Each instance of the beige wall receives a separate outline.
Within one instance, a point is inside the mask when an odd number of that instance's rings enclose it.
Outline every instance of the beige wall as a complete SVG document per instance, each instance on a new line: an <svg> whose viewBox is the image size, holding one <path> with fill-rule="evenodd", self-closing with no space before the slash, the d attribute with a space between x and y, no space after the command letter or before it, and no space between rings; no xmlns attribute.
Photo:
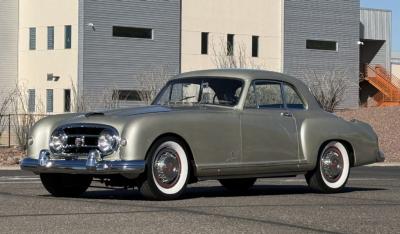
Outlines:
<svg viewBox="0 0 400 234"><path fill-rule="evenodd" d="M20 0L19 17L19 74L18 79L20 86L26 89L36 89L36 103L43 103L43 111L45 111L46 95L46 89L54 89L54 113L62 113L64 110L64 89L71 89L72 83L77 84L78 66L78 4L79 0ZM72 49L64 49L64 25L72 25ZM55 26L54 39L54 50L47 50L47 26ZM36 27L36 50L29 50L29 27ZM47 73L52 73L56 76L60 76L59 82L47 81Z"/></svg>
<svg viewBox="0 0 400 234"><path fill-rule="evenodd" d="M247 63L251 66L260 67L264 69L275 71L282 71L283 47L283 0L254 0L250 1L236 0L184 0L182 3L182 72L187 71L212 68L216 67L216 57L222 55L221 48L226 47L226 40L227 34L235 34L235 54L238 54L239 47L245 50ZM201 32L209 32L209 51L208 55L201 55ZM259 58L251 58L251 39L253 35L259 37Z"/></svg>
<svg viewBox="0 0 400 234"><path fill-rule="evenodd" d="M396 77L400 79L400 64L392 64L392 74L396 76Z"/></svg>

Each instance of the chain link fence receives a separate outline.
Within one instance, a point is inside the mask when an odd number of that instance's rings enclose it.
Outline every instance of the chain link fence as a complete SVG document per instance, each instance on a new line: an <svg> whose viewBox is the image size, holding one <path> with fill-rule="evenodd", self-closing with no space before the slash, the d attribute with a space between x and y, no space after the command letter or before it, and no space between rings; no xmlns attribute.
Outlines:
<svg viewBox="0 0 400 234"><path fill-rule="evenodd" d="M29 134L30 129L33 125L35 123L39 120L47 116L43 114L8 114L4 115L0 115L0 147L24 146L26 144Z"/></svg>

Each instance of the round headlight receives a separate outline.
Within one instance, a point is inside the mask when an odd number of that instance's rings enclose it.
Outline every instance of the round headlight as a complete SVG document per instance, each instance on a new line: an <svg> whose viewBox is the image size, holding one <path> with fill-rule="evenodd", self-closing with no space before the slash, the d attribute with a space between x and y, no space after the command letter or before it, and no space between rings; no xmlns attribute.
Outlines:
<svg viewBox="0 0 400 234"><path fill-rule="evenodd" d="M56 130L52 135L50 138L50 142L49 144L50 148L53 152L60 153L64 149L67 144L68 137L64 131L62 130Z"/></svg>
<svg viewBox="0 0 400 234"><path fill-rule="evenodd" d="M109 130L103 130L100 134L98 140L98 149L105 155L112 153L117 147L119 142L118 137L116 134Z"/></svg>

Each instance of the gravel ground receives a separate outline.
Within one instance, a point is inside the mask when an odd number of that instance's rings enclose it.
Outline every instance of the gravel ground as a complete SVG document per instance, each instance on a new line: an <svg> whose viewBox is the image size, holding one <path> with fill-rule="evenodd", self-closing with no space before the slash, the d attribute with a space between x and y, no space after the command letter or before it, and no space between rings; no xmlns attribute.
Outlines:
<svg viewBox="0 0 400 234"><path fill-rule="evenodd" d="M7 148L9 147L1 147L0 150L0 166L10 166L19 164L19 161L23 158L25 154L23 150L21 150L17 147Z"/></svg>
<svg viewBox="0 0 400 234"><path fill-rule="evenodd" d="M348 120L353 119L357 119L369 123L374 129L379 137L380 148L384 151L386 158L386 162L400 162L400 107L378 107L373 108L362 108L355 110L348 110L335 113L341 117Z"/></svg>

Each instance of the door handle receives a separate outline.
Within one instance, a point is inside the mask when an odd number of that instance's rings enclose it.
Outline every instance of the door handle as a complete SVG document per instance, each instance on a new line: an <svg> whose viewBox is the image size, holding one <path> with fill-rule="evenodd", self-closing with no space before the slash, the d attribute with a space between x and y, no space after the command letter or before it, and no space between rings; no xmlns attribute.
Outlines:
<svg viewBox="0 0 400 234"><path fill-rule="evenodd" d="M286 117L292 117L293 116L292 113L288 112L283 112L282 111L281 116Z"/></svg>

